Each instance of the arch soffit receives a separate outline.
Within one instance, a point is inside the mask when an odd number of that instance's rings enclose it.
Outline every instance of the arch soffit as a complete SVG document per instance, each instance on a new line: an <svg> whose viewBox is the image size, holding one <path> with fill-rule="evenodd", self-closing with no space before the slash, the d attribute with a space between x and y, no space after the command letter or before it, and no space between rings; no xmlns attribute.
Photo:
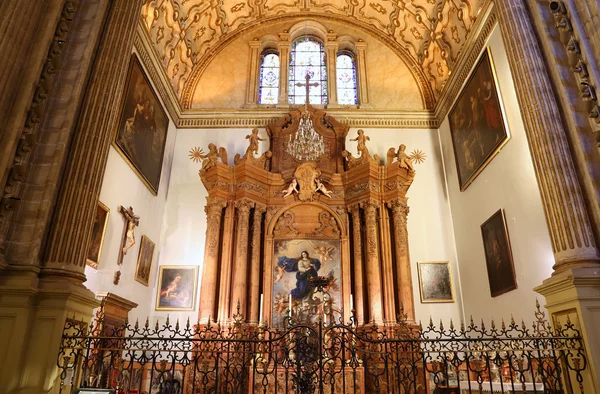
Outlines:
<svg viewBox="0 0 600 394"><path fill-rule="evenodd" d="M271 16L248 24L223 37L220 41L203 55L201 59L195 64L185 85L183 90L181 99L183 108L187 109L191 108L193 96L201 77L208 66L217 55L228 45L236 39L265 23L271 23L280 22L301 17L305 17L313 18L317 20L328 20L361 30L375 38L385 45L405 63L419 86L419 91L422 99L422 103L425 109L433 109L435 105L435 97L434 92L423 69L416 59L404 48L389 37L383 35L374 27L362 22L354 20L349 20L341 16L335 15L324 15L316 13L309 14L287 14Z"/></svg>
<svg viewBox="0 0 600 394"><path fill-rule="evenodd" d="M322 209L326 211L332 215L336 221L338 228L340 231L340 238L347 237L346 229L341 219L337 213L327 205L324 204L317 201L309 201L305 202L299 201L284 206L279 209L273 216L268 224L266 233L267 237L273 237L273 231L278 219L286 212L300 205L312 205Z"/></svg>

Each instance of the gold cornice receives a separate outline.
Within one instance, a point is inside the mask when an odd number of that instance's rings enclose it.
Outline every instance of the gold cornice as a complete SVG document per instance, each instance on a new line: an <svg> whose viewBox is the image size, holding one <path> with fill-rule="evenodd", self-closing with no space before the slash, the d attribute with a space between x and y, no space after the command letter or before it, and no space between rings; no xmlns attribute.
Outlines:
<svg viewBox="0 0 600 394"><path fill-rule="evenodd" d="M393 111L371 110L367 111L338 109L326 109L327 114L332 116L338 121L353 127L378 128L392 128L435 129L439 127L439 123L433 116L432 111ZM280 109L270 110L234 110L204 111L194 110L184 111L177 125L178 128L234 128L263 127L278 120L289 113L290 109Z"/></svg>
<svg viewBox="0 0 600 394"><path fill-rule="evenodd" d="M171 119L175 125L179 124L183 112L180 104L167 75L164 69L160 64L155 48L150 42L146 28L142 19L139 19L134 39L134 47L142 64L150 79L153 83L156 90Z"/></svg>

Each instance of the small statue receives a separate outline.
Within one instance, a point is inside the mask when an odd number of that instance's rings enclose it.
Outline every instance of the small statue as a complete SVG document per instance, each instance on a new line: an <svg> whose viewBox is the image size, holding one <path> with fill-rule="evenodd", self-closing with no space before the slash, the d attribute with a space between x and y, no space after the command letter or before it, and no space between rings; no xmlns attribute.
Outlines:
<svg viewBox="0 0 600 394"><path fill-rule="evenodd" d="M411 157L405 152L406 148L405 144L401 144L398 149L397 154L393 147L388 150L387 157L388 161L388 165L394 162L394 159L397 159L400 168L406 169L409 173L414 171L413 161Z"/></svg>
<svg viewBox="0 0 600 394"><path fill-rule="evenodd" d="M365 143L366 141L370 141L369 137L364 135L364 130L360 129L359 128L357 138L348 140L351 141L356 141L358 142L357 149L357 153L360 153L362 157L363 156L368 156L369 154L368 150Z"/></svg>
<svg viewBox="0 0 600 394"><path fill-rule="evenodd" d="M403 144L401 144L398 151L397 156L398 162L400 163L399 166L400 168L404 168L409 172L414 172L414 168L412 162L412 160L405 151L407 147Z"/></svg>
<svg viewBox="0 0 600 394"><path fill-rule="evenodd" d="M317 186L315 190L315 192L318 192L319 191L325 195L330 198L332 198L333 191L327 189L320 179L318 177L315 181Z"/></svg>
<svg viewBox="0 0 600 394"><path fill-rule="evenodd" d="M214 143L210 143L208 147L209 151L208 153L204 153L203 149L196 147L190 150L189 155L190 159L195 162L202 160L202 164L201 171L205 171L216 165L217 159L220 159L223 164L228 165L227 161L228 157L226 149L222 147L218 149Z"/></svg>
<svg viewBox="0 0 600 394"><path fill-rule="evenodd" d="M250 144L246 151L245 155L246 157L251 156L258 153L258 142L261 141L266 141L266 139L263 139L258 136L258 129L254 128L251 133L252 134L247 135L245 138L250 140Z"/></svg>
<svg viewBox="0 0 600 394"><path fill-rule="evenodd" d="M122 250L122 254L125 255L130 248L135 244L135 238L134 231L135 227L139 225L139 216L136 216L133 212L132 206L125 210L121 205L120 212L124 215L126 222L126 230L124 244Z"/></svg>
<svg viewBox="0 0 600 394"><path fill-rule="evenodd" d="M282 190L283 196L284 198L287 197L293 193L298 193L298 183L296 179L294 178L286 189Z"/></svg>

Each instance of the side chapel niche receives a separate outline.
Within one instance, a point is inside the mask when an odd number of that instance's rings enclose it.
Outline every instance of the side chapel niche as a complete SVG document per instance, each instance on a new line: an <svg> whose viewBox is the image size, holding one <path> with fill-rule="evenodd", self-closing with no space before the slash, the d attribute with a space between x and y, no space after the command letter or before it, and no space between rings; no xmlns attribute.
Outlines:
<svg viewBox="0 0 600 394"><path fill-rule="evenodd" d="M319 276L332 300L331 310L337 319L341 313L348 320L352 308L359 324L396 322L400 314L414 322L414 306L406 222L408 211L406 193L415 176L412 164L402 149L397 153L390 148L386 165L381 165L379 157L368 152L368 137L358 130L358 157L344 149L349 128L324 112L309 105L292 111L277 122L267 126L271 149L258 157L258 130L254 130L247 136L250 144L243 156L236 155L231 166L224 148L211 143L207 154L197 151L199 157L203 159L200 177L208 192L206 245L200 299L199 319L205 323L209 318L225 322L233 317L239 304L240 312L249 323L257 323L260 319L276 326L292 311L295 317L310 320L325 313L322 297L311 278ZM301 162L286 153L286 143L295 138L301 116L307 110L316 131L324 140L325 152L316 162ZM264 304L260 318L261 297Z"/></svg>

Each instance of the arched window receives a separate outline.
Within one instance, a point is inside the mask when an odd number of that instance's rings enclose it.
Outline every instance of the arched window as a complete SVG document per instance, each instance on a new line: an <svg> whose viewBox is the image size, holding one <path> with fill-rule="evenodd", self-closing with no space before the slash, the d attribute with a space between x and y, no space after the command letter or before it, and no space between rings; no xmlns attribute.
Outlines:
<svg viewBox="0 0 600 394"><path fill-rule="evenodd" d="M293 42L291 50L289 69L289 104L305 104L306 81L304 77L308 74L310 77L309 102L312 104L327 104L328 100L327 87L327 76L325 54L322 43L311 37L303 37Z"/></svg>
<svg viewBox="0 0 600 394"><path fill-rule="evenodd" d="M347 104L354 105L358 104L357 93L356 68L354 57L350 53L342 52L337 55L336 64L337 86L337 92L338 104Z"/></svg>
<svg viewBox="0 0 600 394"><path fill-rule="evenodd" d="M278 104L280 74L279 61L279 55L275 52L265 52L262 61L260 68L258 103L261 104Z"/></svg>

